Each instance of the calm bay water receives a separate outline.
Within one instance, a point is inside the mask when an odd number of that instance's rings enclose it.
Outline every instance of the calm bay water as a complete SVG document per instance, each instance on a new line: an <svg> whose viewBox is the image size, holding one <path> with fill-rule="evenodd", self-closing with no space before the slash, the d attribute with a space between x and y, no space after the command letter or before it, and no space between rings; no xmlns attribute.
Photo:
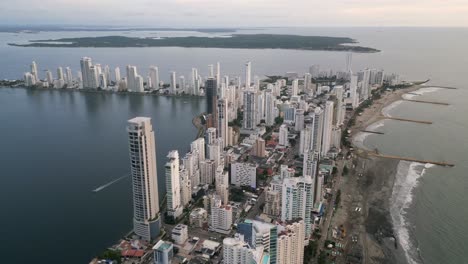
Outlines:
<svg viewBox="0 0 468 264"><path fill-rule="evenodd" d="M4 214L0 221L3 237L0 251L8 263L26 263L38 259L42 262L59 263L66 257L68 263L85 263L92 256L113 242L131 228L131 207L130 182L127 178L98 193L90 192L95 188L129 172L125 132L125 120L136 115L152 115L156 134L160 176L165 156L170 149L186 151L196 132L191 122L193 116L203 111L206 103L202 99L106 95L0 88L0 121L1 125L0 152L1 167L0 204ZM424 263L464 263L468 256L468 232L467 228L468 219L466 187L468 183L466 175L468 151L468 108L467 65L468 29L432 28L301 28L287 29L277 28L242 33L278 33L351 37L357 39L361 45L381 49L379 54L353 54L353 70L371 67L402 74L409 80L432 79L431 84L458 86L460 90L442 90L422 95L420 99L432 99L451 103L450 107L407 103L401 104L390 111L392 115L411 117L433 121L434 125L426 126L388 121L381 129L386 132L385 137L369 136L364 143L385 153L455 162L456 166L450 169L435 167L426 169L423 176L402 175L406 181L417 177L413 195L402 195L401 199L408 199L408 209L401 227L410 233L409 248L415 253L417 247ZM23 34L0 33L0 78L19 79L32 60L36 60L41 70L70 66L76 73L80 57L89 56L96 62L113 67L134 64L144 73L149 65L159 65L162 79L167 81L171 69L187 77L192 67L197 67L204 76L208 65L221 61L222 74L241 74L244 62L251 59L255 75L282 74L288 71L306 72L311 64L317 64L336 69L344 68L346 54L340 52L179 48L106 48L102 49L82 48L28 48L8 47L6 43L24 41L28 39L44 39L74 36L111 35L105 32L58 32L53 33ZM150 32L128 32L124 34L150 36ZM160 32L159 36L182 33ZM207 35L199 33L183 33L193 35Z"/></svg>

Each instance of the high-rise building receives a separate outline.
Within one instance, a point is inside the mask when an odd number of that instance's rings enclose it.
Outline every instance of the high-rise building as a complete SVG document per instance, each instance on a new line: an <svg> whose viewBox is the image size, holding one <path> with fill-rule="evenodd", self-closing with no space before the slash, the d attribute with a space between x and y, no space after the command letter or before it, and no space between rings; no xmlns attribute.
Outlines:
<svg viewBox="0 0 468 264"><path fill-rule="evenodd" d="M304 128L304 115L305 111L302 109L297 109L295 115L295 131L302 131Z"/></svg>
<svg viewBox="0 0 468 264"><path fill-rule="evenodd" d="M314 182L312 178L308 176L304 177L299 177L287 178L283 180L282 194L282 199L281 220L293 220L299 218L304 219L304 221L306 228L305 238L308 239L312 232L311 226L312 226L311 212L313 208L314 196Z"/></svg>
<svg viewBox="0 0 468 264"><path fill-rule="evenodd" d="M220 233L226 234L230 233L233 222L233 214L231 206L227 205L223 205L221 199L217 194L211 198L210 205L211 212L210 219L210 230Z"/></svg>
<svg viewBox="0 0 468 264"><path fill-rule="evenodd" d="M277 226L278 231L277 246L277 258L275 263L280 264L302 264L304 256L304 245L305 247L304 235L305 225L304 220L300 219L295 219L294 221L290 221L282 223Z"/></svg>
<svg viewBox="0 0 468 264"><path fill-rule="evenodd" d="M292 82L291 96L297 96L299 93L299 81L298 79L294 79Z"/></svg>
<svg viewBox="0 0 468 264"><path fill-rule="evenodd" d="M333 88L336 98L336 102L334 114L334 125L339 126L343 124L345 111L343 103L343 99L344 87L340 85L338 85Z"/></svg>
<svg viewBox="0 0 468 264"><path fill-rule="evenodd" d="M217 126L218 138L222 138L222 149L223 149L229 145L228 138L228 103L226 99L219 99L217 105Z"/></svg>
<svg viewBox="0 0 468 264"><path fill-rule="evenodd" d="M219 166L216 170L215 180L216 184L216 192L220 197L224 205L228 204L229 200L229 177L228 172L224 170L223 166Z"/></svg>
<svg viewBox="0 0 468 264"><path fill-rule="evenodd" d="M66 81L69 86L71 86L73 82L73 76L72 71L70 67L66 67Z"/></svg>
<svg viewBox="0 0 468 264"><path fill-rule="evenodd" d="M357 91L358 87L358 77L356 74L352 74L351 76L350 87L350 96L352 100L352 105L353 109L359 106L359 95Z"/></svg>
<svg viewBox="0 0 468 264"><path fill-rule="evenodd" d="M198 156L197 162L199 162L206 159L205 150L205 139L203 138L199 138L197 139L191 143L191 152Z"/></svg>
<svg viewBox="0 0 468 264"><path fill-rule="evenodd" d="M205 141L206 145L209 145L214 144L216 137L217 139L217 134L216 128L210 127L212 128L208 128L205 133Z"/></svg>
<svg viewBox="0 0 468 264"><path fill-rule="evenodd" d="M120 69L121 68L117 67L114 69L115 81L117 84L120 80L121 82L121 74Z"/></svg>
<svg viewBox="0 0 468 264"><path fill-rule="evenodd" d="M104 73L101 73L99 76L99 87L103 89L105 89L107 87L107 83L106 78Z"/></svg>
<svg viewBox="0 0 468 264"><path fill-rule="evenodd" d="M30 68L31 68L31 72L30 72L34 77L36 81L39 81L38 69L37 65L35 61L33 61Z"/></svg>
<svg viewBox="0 0 468 264"><path fill-rule="evenodd" d="M282 203L281 198L281 192L273 190L273 189L269 187L266 189L265 198L265 202L264 213L275 218L279 217L281 210Z"/></svg>
<svg viewBox="0 0 468 264"><path fill-rule="evenodd" d="M221 87L222 80L221 79L221 75L220 62L217 62L216 67L216 76L217 86L218 88Z"/></svg>
<svg viewBox="0 0 468 264"><path fill-rule="evenodd" d="M177 94L177 81L176 72L174 71L171 72L170 81L170 94L175 94L173 95Z"/></svg>
<svg viewBox="0 0 468 264"><path fill-rule="evenodd" d="M211 78L215 78L214 73L214 65L210 64L209 66L208 64L208 72L209 76L207 77Z"/></svg>
<svg viewBox="0 0 468 264"><path fill-rule="evenodd" d="M161 240L153 247L154 253L154 264L171 264L174 256L173 249L173 243Z"/></svg>
<svg viewBox="0 0 468 264"><path fill-rule="evenodd" d="M306 177L311 177L315 182L315 178L317 169L317 164L318 162L316 158L315 151L313 150L308 150L304 152L303 165L303 175Z"/></svg>
<svg viewBox="0 0 468 264"><path fill-rule="evenodd" d="M93 87L93 84L91 80L92 79L91 72L92 63L92 59L88 57L83 57L80 61L82 76L83 88L96 88L98 87Z"/></svg>
<svg viewBox="0 0 468 264"><path fill-rule="evenodd" d="M245 264L262 263L263 255L263 248L254 249L249 246L244 240L244 235L236 234L234 238L227 237L223 241L223 262L226 264Z"/></svg>
<svg viewBox="0 0 468 264"><path fill-rule="evenodd" d="M243 94L243 104L244 108L243 115L243 124L242 128L248 130L253 130L256 128L257 124L256 101L256 94L255 92L250 90L246 90Z"/></svg>
<svg viewBox="0 0 468 264"><path fill-rule="evenodd" d="M47 70L46 73L46 79L50 86L51 85L53 84L53 76L51 71Z"/></svg>
<svg viewBox="0 0 468 264"><path fill-rule="evenodd" d="M216 168L216 164L214 160L202 160L199 165L200 169L200 184L205 184L212 185L215 178Z"/></svg>
<svg viewBox="0 0 468 264"><path fill-rule="evenodd" d="M183 165L180 171L179 170L180 182L180 187L181 185L180 191L181 203L182 207L186 207L191 201L192 188L191 179L189 172Z"/></svg>
<svg viewBox="0 0 468 264"><path fill-rule="evenodd" d="M137 91L137 77L138 75L136 66L127 65L126 70L127 70L126 75L127 73L127 86L128 90L130 90L134 92Z"/></svg>
<svg viewBox="0 0 468 264"><path fill-rule="evenodd" d="M207 81L206 79L205 89L206 97L208 101L207 100L206 109L206 113L216 117L216 110L218 98L218 90L215 78L210 77Z"/></svg>
<svg viewBox="0 0 468 264"><path fill-rule="evenodd" d="M36 80L35 76L31 73L28 72L24 74L24 80L26 87L31 87L35 85L36 85Z"/></svg>
<svg viewBox="0 0 468 264"><path fill-rule="evenodd" d="M325 105L324 115L323 128L322 140L321 155L325 157L328 153L331 147L332 132L333 122L334 103L331 101L327 101Z"/></svg>
<svg viewBox="0 0 468 264"><path fill-rule="evenodd" d="M153 90L155 90L159 89L159 85L160 81L159 76L159 71L158 67L154 66L150 66L149 70L149 74L151 81L151 87L149 87Z"/></svg>
<svg viewBox="0 0 468 264"><path fill-rule="evenodd" d="M133 222L135 234L148 241L152 240L158 236L160 232L161 222L159 214L159 202L156 163L155 140L153 128L151 122L151 118L143 117L136 117L128 121L127 131L129 140L129 147L131 171L132 181L134 218Z"/></svg>
<svg viewBox="0 0 468 264"><path fill-rule="evenodd" d="M312 124L308 124L300 133L300 138L299 153L300 155L304 155L304 153L313 148L314 133L313 122Z"/></svg>
<svg viewBox="0 0 468 264"><path fill-rule="evenodd" d="M235 185L239 187L244 186L248 186L254 188L256 188L256 176L257 166L258 165L249 163L233 162L235 163L231 163L231 184Z"/></svg>
<svg viewBox="0 0 468 264"><path fill-rule="evenodd" d="M178 151L174 150L170 151L167 157L169 159L165 166L166 189L167 195L167 212L168 216L173 217L174 220L178 218L182 213L183 208L181 204L180 194L180 190L181 186L180 186L179 163L179 156Z"/></svg>
<svg viewBox="0 0 468 264"><path fill-rule="evenodd" d="M304 78L304 88L307 93L312 96L313 94L312 86L312 82L311 81L312 77L310 73L305 73Z"/></svg>
<svg viewBox="0 0 468 264"><path fill-rule="evenodd" d="M276 98L273 94L271 89L267 89L265 93L265 122L267 126L273 126L275 122L276 115L276 111L275 110L276 106L275 104Z"/></svg>
<svg viewBox="0 0 468 264"><path fill-rule="evenodd" d="M279 131L279 144L280 146L285 147L289 145L288 142L288 129L286 125L284 124L280 126Z"/></svg>
<svg viewBox="0 0 468 264"><path fill-rule="evenodd" d="M316 153L320 154L321 152L322 147L323 129L324 116L323 112L324 112L320 107L316 107L314 111L314 122L313 126L314 130L313 135L313 149L314 149Z"/></svg>
<svg viewBox="0 0 468 264"><path fill-rule="evenodd" d="M246 66L246 70L245 75L246 76L245 81L245 87L246 89L250 89L251 81L251 62L249 61L244 65Z"/></svg>

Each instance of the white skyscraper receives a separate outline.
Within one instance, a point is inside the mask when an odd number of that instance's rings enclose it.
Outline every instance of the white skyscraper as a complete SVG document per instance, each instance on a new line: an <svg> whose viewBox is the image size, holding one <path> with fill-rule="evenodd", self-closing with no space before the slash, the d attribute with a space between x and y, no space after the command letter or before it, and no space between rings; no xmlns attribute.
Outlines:
<svg viewBox="0 0 468 264"><path fill-rule="evenodd" d="M103 89L105 89L107 87L107 83L106 78L104 73L101 73L99 76L99 87Z"/></svg>
<svg viewBox="0 0 468 264"><path fill-rule="evenodd" d="M304 85L305 93L306 91L309 95L313 95L313 93L311 79L312 77L310 73L305 73L304 78Z"/></svg>
<svg viewBox="0 0 468 264"><path fill-rule="evenodd" d="M260 264L262 260L263 252L263 247L259 246L258 248L251 248L244 240L243 235L238 234L233 238L228 237L223 240L223 260L224 264L256 264L256 263Z"/></svg>
<svg viewBox="0 0 468 264"><path fill-rule="evenodd" d="M71 86L73 82L73 76L72 71L70 67L66 67L66 82L67 82L69 86Z"/></svg>
<svg viewBox="0 0 468 264"><path fill-rule="evenodd" d="M208 128L205 133L205 143L208 145L214 144L216 137L217 139L217 134L216 128L210 127L212 128Z"/></svg>
<svg viewBox="0 0 468 264"><path fill-rule="evenodd" d="M33 61L30 68L31 68L31 73L34 77L36 81L39 81L38 69L37 65L35 61Z"/></svg>
<svg viewBox="0 0 468 264"><path fill-rule="evenodd" d="M312 232L312 225L311 212L313 208L314 194L314 183L311 177L293 177L291 178L287 178L283 180L282 195L282 201L281 220L283 221L296 219L301 218L304 220L305 228L305 234L304 238L308 239Z"/></svg>
<svg viewBox="0 0 468 264"><path fill-rule="evenodd" d="M53 84L53 76L51 71L47 70L46 73L46 79L50 86L51 85Z"/></svg>
<svg viewBox="0 0 468 264"><path fill-rule="evenodd" d="M159 235L161 223L159 213L159 204L156 161L156 153L154 133L151 122L151 118L143 117L136 117L128 121L127 129L129 141L129 147L131 171L133 195L134 223L134 230L135 234L148 241L155 238Z"/></svg>
<svg viewBox="0 0 468 264"><path fill-rule="evenodd" d="M170 93L173 94L177 94L177 80L176 73L174 70L172 73L171 71L170 82Z"/></svg>
<svg viewBox="0 0 468 264"><path fill-rule="evenodd" d="M80 61L82 76L83 88L98 88L92 86L91 78L92 78L91 74L91 70L92 62L91 58L87 57L83 57Z"/></svg>
<svg viewBox="0 0 468 264"><path fill-rule="evenodd" d="M311 149L314 149L316 153L320 154L321 153L323 134L323 133L324 111L319 107L316 107L314 111L314 123L313 128L314 126L313 139L314 137L313 144L313 148Z"/></svg>
<svg viewBox="0 0 468 264"><path fill-rule="evenodd" d="M333 117L334 103L331 101L327 101L325 105L324 115L323 128L322 141L321 154L322 156L326 156L329 151L331 147L332 130L333 124Z"/></svg>
<svg viewBox="0 0 468 264"><path fill-rule="evenodd" d="M221 198L216 194L211 200L210 204L211 204L210 226L210 230L220 233L226 234L230 233L233 222L233 212L231 206L227 205L223 205Z"/></svg>
<svg viewBox="0 0 468 264"><path fill-rule="evenodd" d="M275 122L276 115L276 111L275 110L276 106L275 104L276 98L273 94L271 90L267 89L265 95L265 122L267 126L273 126Z"/></svg>
<svg viewBox="0 0 468 264"><path fill-rule="evenodd" d="M177 219L182 213L183 208L181 204L180 193L181 186L180 186L179 163L179 156L178 151L174 150L170 151L167 157L169 159L165 166L166 189L167 195L167 214L175 219Z"/></svg>
<svg viewBox="0 0 468 264"><path fill-rule="evenodd" d="M127 86L128 90L130 90L134 92L137 91L137 77L138 75L136 66L133 66L129 65L126 67L127 73Z"/></svg>
<svg viewBox="0 0 468 264"><path fill-rule="evenodd" d="M214 78L215 77L214 74L214 67L211 63L209 66L208 64L208 75L209 73L208 77L210 78Z"/></svg>
<svg viewBox="0 0 468 264"><path fill-rule="evenodd" d="M299 93L299 81L298 79L294 79L292 83L292 87L291 94L293 96L297 96Z"/></svg>
<svg viewBox="0 0 468 264"><path fill-rule="evenodd" d="M159 82L160 84L159 76L159 72L158 67L154 66L151 66L149 70L149 75L151 80L151 84L152 84L150 88L153 90L155 90L159 89Z"/></svg>
<svg viewBox="0 0 468 264"><path fill-rule="evenodd" d="M218 88L221 87L221 75L220 62L217 62L216 67L216 79Z"/></svg>
<svg viewBox="0 0 468 264"><path fill-rule="evenodd" d="M135 90L133 91L140 92L144 92L144 78L142 76L138 75L137 75L135 79L135 88L134 86Z"/></svg>
<svg viewBox="0 0 468 264"><path fill-rule="evenodd" d="M179 89L181 93L184 92L186 92L186 85L185 78L184 76L180 76L179 79Z"/></svg>
<svg viewBox="0 0 468 264"><path fill-rule="evenodd" d="M279 145L283 147L289 146L288 145L288 129L286 125L284 124L280 126L279 131Z"/></svg>
<svg viewBox="0 0 468 264"><path fill-rule="evenodd" d="M304 153L310 150L313 150L314 132L314 124L312 123L313 124L308 124L300 133L300 140L299 153L300 155L304 155Z"/></svg>
<svg viewBox="0 0 468 264"><path fill-rule="evenodd" d="M121 79L121 75L120 68L118 67L116 67L114 71L115 79L115 81L118 85L118 83Z"/></svg>
<svg viewBox="0 0 468 264"><path fill-rule="evenodd" d="M245 75L246 76L245 81L245 88L248 89L250 88L251 82L251 62L249 61L244 65L246 66L246 70Z"/></svg>

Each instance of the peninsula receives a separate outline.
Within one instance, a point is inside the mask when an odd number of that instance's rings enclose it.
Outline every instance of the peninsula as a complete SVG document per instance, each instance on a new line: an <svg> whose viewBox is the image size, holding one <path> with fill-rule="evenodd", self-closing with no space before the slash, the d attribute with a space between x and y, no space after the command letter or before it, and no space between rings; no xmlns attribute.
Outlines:
<svg viewBox="0 0 468 264"><path fill-rule="evenodd" d="M175 47L198 48L225 48L248 49L284 49L307 50L340 51L346 51L366 53L379 52L379 50L370 47L354 46L358 42L353 39L345 37L310 36L288 35L261 34L235 34L228 37L181 37L159 38L140 38L119 36L88 37L55 39L43 40L31 40L28 44L9 43L10 46L25 47L67 47L71 48L78 47L94 47L98 48L109 47Z"/></svg>

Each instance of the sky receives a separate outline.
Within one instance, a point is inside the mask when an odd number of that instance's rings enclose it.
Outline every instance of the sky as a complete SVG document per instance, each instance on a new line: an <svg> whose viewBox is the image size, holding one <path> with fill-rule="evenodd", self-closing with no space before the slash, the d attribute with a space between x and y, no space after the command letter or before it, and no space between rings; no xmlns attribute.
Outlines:
<svg viewBox="0 0 468 264"><path fill-rule="evenodd" d="M66 25L147 26L156 27L250 27L273 26L301 26L305 27L336 26L418 26L441 27L468 27L468 0L310 0L0 0L0 24L18 25L45 24Z"/></svg>

